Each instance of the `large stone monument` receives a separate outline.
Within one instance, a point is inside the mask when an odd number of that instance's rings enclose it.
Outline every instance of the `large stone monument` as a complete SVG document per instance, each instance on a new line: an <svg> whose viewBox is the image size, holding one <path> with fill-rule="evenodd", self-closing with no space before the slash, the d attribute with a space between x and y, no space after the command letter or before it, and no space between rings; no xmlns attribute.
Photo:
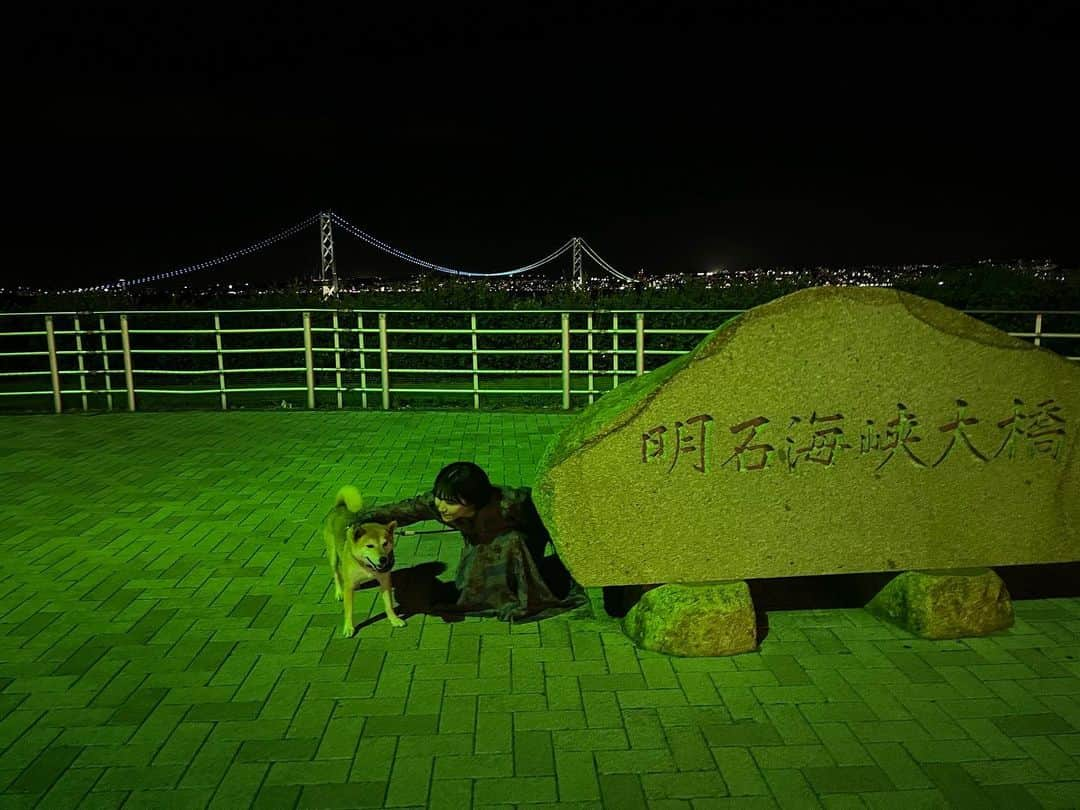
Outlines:
<svg viewBox="0 0 1080 810"><path fill-rule="evenodd" d="M804 575L1058 562L1080 560L1080 462L1076 426L1080 411L1080 366L940 304L885 288L816 288L796 293L751 310L721 326L689 353L602 396L551 443L538 471L533 497L568 569L585 586L716 581Z"/></svg>

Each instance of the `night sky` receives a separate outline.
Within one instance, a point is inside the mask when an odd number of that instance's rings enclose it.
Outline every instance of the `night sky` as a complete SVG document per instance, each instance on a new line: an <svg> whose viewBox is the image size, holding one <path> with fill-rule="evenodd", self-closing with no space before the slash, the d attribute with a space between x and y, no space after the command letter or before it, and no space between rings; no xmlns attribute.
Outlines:
<svg viewBox="0 0 1080 810"><path fill-rule="evenodd" d="M712 11L628 4L603 12L564 12L549 4L498 14L476 4L436 12L362 10L349 17L311 5L298 13L270 3L257 12L133 10L120 6L24 12L8 72L15 85L7 131L8 238L5 282L94 283L169 270L240 248L327 208L403 251L453 267L488 272L525 264L579 234L624 272L698 272L718 266L926 263L1047 257L1073 267L1080 263L1080 161L1073 123L1075 46L1066 12L1044 5L1032 13L1018 4L982 7L977 18L908 3L858 16L820 5L770 4L771 12ZM278 280L314 272L319 261L315 228L222 272ZM337 262L345 274L412 270L339 233Z"/></svg>

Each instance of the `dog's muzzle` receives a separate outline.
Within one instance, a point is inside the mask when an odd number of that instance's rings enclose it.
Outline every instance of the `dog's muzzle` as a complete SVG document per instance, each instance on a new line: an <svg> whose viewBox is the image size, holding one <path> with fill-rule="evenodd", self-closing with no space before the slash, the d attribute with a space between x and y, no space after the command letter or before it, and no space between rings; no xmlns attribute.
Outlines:
<svg viewBox="0 0 1080 810"><path fill-rule="evenodd" d="M380 565L376 564L365 558L364 563L372 570L376 572L381 573L388 571L393 568L394 562L394 556L391 552L386 558L384 562Z"/></svg>

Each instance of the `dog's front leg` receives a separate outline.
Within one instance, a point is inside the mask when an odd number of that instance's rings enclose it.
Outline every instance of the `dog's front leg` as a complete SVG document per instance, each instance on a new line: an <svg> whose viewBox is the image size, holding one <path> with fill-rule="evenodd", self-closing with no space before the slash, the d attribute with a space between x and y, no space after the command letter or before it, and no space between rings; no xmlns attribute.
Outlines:
<svg viewBox="0 0 1080 810"><path fill-rule="evenodd" d="M334 596L336 601L341 601L343 598L343 585L342 576L335 565L332 568L332 573L334 588Z"/></svg>
<svg viewBox="0 0 1080 810"><path fill-rule="evenodd" d="M343 591L344 620L343 631L343 636L350 639L353 635L355 629L353 621L353 609L354 591L350 582L346 582Z"/></svg>
<svg viewBox="0 0 1080 810"><path fill-rule="evenodd" d="M407 623L397 615L393 607L393 599L391 578L388 576L379 582L384 606L385 613L392 626L397 627L404 627Z"/></svg>

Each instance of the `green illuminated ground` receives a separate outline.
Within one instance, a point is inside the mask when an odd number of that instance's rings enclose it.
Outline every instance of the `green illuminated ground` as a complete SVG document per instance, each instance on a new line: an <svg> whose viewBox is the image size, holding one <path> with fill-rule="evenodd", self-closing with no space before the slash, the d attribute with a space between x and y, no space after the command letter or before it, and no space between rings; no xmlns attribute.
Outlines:
<svg viewBox="0 0 1080 810"><path fill-rule="evenodd" d="M723 659L671 659L635 650L612 621L583 614L513 627L484 618L451 624L415 615L401 631L378 619L344 640L316 528L339 484L354 483L373 500L415 495L449 461L472 458L506 484L530 484L536 459L567 416L535 414L292 412L3 417L0 427L0 807L466 807L552 804L612 808L1080 807L1080 599L1018 602L1016 627L994 637L952 642L920 642L858 610L775 612L761 652ZM398 548L399 569L436 559L456 563L456 534L409 537ZM356 620L382 615L372 591L362 591Z"/></svg>

